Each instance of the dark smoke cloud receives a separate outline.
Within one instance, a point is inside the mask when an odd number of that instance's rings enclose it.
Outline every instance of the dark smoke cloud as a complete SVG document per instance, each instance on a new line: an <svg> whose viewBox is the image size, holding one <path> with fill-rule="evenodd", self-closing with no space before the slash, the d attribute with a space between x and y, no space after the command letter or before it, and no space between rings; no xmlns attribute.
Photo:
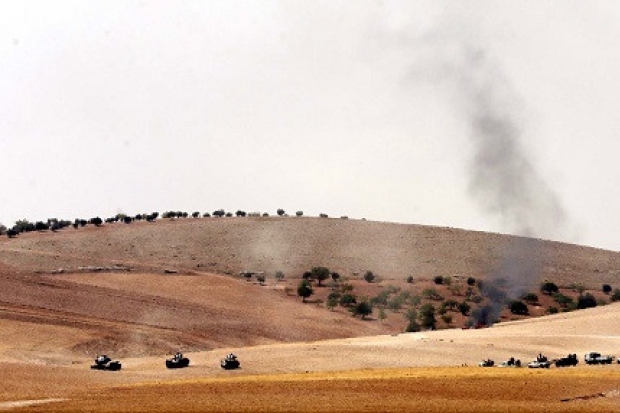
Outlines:
<svg viewBox="0 0 620 413"><path fill-rule="evenodd" d="M491 324L497 320L501 311L510 301L518 298L539 281L541 251L537 240L529 237L556 237L562 232L565 224L565 213L558 198L537 171L523 142L526 125L521 116L518 96L502 72L483 50L466 47L463 51L466 57L458 72L458 91L462 94L463 112L469 128L468 135L475 151L470 167L469 193L484 211L500 218L508 231L528 238L516 238L503 254L501 262L497 268L489 269L490 273L485 286L481 291L487 301L484 307L473 313L476 322Z"/></svg>
<svg viewBox="0 0 620 413"><path fill-rule="evenodd" d="M475 201L488 213L499 216L510 232L527 237L544 237L553 238L562 233L565 223L565 212L558 198L538 172L523 144L523 134L527 131L519 112L518 95L511 88L509 82L484 51L478 50L473 51L468 47L465 51L466 58L460 72L458 85L465 105L463 112L469 127L469 136L474 148L474 156L470 166L470 180L469 191Z"/></svg>
<svg viewBox="0 0 620 413"><path fill-rule="evenodd" d="M541 244L535 237L554 239L565 235L566 214L559 199L537 170L534 154L528 151L526 141L528 130L522 100L491 50L484 46L489 42L471 27L458 26L461 21L452 21L448 24L440 23L426 34L412 41L412 37L400 36L416 47L418 60L413 63L409 76L414 82L429 81L439 93L447 93L459 120L465 123L465 134L472 147L472 155L467 165L468 193L486 215L500 221L504 232L522 236L513 240L506 248L500 251L502 257L496 268L489 268L484 286L480 292L486 299L484 305L472 312L472 322L490 324L497 320L501 311L511 300L519 298L523 293L539 282L541 255Z"/></svg>

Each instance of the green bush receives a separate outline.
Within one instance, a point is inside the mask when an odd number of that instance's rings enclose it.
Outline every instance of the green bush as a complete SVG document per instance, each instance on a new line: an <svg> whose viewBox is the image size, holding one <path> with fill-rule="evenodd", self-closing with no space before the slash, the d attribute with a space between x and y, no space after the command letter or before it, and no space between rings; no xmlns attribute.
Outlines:
<svg viewBox="0 0 620 413"><path fill-rule="evenodd" d="M530 292L528 293L526 293L521 296L521 299L527 302L534 303L534 302L538 302L538 295L534 293Z"/></svg>
<svg viewBox="0 0 620 413"><path fill-rule="evenodd" d="M560 305L564 308L568 307L574 303L574 300L570 297L558 292L556 292L553 296L554 301Z"/></svg>
<svg viewBox="0 0 620 413"><path fill-rule="evenodd" d="M362 319L364 319L368 316L372 314L373 310L373 308L371 304L367 301L362 301L352 306L350 310L353 316L361 316Z"/></svg>
<svg viewBox="0 0 620 413"><path fill-rule="evenodd" d="M577 307L580 309L592 308L597 306L597 302L595 298L592 294L588 293L586 293L586 294L579 297L577 303Z"/></svg>
<svg viewBox="0 0 620 413"><path fill-rule="evenodd" d="M436 329L436 320L435 316L436 310L432 304L428 303L420 307L419 314L419 319L422 327L429 329Z"/></svg>
<svg viewBox="0 0 620 413"><path fill-rule="evenodd" d="M368 270L364 275L364 280L369 283L371 283L375 280L375 276L372 271Z"/></svg>
<svg viewBox="0 0 620 413"><path fill-rule="evenodd" d="M443 296L442 296L438 293L436 289L432 288L428 288L423 290L422 295L426 298L434 300L443 300Z"/></svg>
<svg viewBox="0 0 620 413"><path fill-rule="evenodd" d="M344 293L340 298L339 302L341 306L346 307L353 305L357 303L357 300L355 295L348 293Z"/></svg>
<svg viewBox="0 0 620 413"><path fill-rule="evenodd" d="M298 286L297 291L298 296L302 297L302 301L305 302L306 298L310 297L314 292L312 287L307 280L302 280Z"/></svg>
<svg viewBox="0 0 620 413"><path fill-rule="evenodd" d="M547 295L552 295L559 292L559 288L558 287L555 283L546 281L542 283L540 288L541 292L542 292Z"/></svg>
<svg viewBox="0 0 620 413"><path fill-rule="evenodd" d="M408 276L406 280L406 282L410 284L413 283L414 279L413 276Z"/></svg>
<svg viewBox="0 0 620 413"><path fill-rule="evenodd" d="M525 315L529 314L529 311L527 306L524 302L520 301L513 301L510 305L510 309L511 313L519 315Z"/></svg>
<svg viewBox="0 0 620 413"><path fill-rule="evenodd" d="M465 300L458 305L458 308L461 314L465 316L467 316L469 313L471 309L471 307Z"/></svg>
<svg viewBox="0 0 620 413"><path fill-rule="evenodd" d="M275 277L277 281L281 281L285 278L285 274L281 271L276 271L275 276Z"/></svg>
<svg viewBox="0 0 620 413"><path fill-rule="evenodd" d="M610 298L612 302L616 302L620 301L620 289L616 288L613 292Z"/></svg>
<svg viewBox="0 0 620 413"><path fill-rule="evenodd" d="M559 312L558 308L554 306L550 306L547 310L547 313L550 314L555 314Z"/></svg>
<svg viewBox="0 0 620 413"><path fill-rule="evenodd" d="M442 321L447 325L450 326L453 320L453 319L452 315L448 314L445 314L441 316Z"/></svg>
<svg viewBox="0 0 620 413"><path fill-rule="evenodd" d="M420 330L420 326L416 320L410 320L405 330L405 332L411 333L412 332L419 332Z"/></svg>
<svg viewBox="0 0 620 413"><path fill-rule="evenodd" d="M311 278L314 279L318 281L318 285L321 286L322 281L323 281L329 278L331 273L330 272L328 268L324 267L313 267L311 271Z"/></svg>

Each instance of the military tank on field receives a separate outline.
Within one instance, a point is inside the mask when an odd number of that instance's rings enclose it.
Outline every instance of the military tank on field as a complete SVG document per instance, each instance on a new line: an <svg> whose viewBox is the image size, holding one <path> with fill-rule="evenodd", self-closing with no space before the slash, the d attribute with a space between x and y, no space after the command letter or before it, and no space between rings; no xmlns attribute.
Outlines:
<svg viewBox="0 0 620 413"><path fill-rule="evenodd" d="M106 355L98 355L95 359L95 364L91 365L91 369L97 370L101 370L116 371L121 370L122 364L118 361L112 361L111 358Z"/></svg>
<svg viewBox="0 0 620 413"><path fill-rule="evenodd" d="M189 358L183 356L182 352L177 352L174 357L170 358L171 359L166 359L165 363L167 368L172 369L179 368L183 368L189 366L190 362Z"/></svg>
<svg viewBox="0 0 620 413"><path fill-rule="evenodd" d="M240 363L238 359L237 360L237 356L232 353L229 353L225 358L221 360L221 364L220 362L222 368L228 370L236 369L240 367Z"/></svg>
<svg viewBox="0 0 620 413"><path fill-rule="evenodd" d="M560 358L556 360L555 361L555 366L558 367L576 366L577 365L579 361L578 360L577 354L569 354L568 356Z"/></svg>

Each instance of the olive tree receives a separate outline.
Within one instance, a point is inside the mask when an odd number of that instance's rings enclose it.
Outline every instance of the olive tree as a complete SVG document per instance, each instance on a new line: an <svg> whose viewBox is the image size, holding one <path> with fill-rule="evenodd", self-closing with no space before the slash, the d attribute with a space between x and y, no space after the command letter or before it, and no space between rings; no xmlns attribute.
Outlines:
<svg viewBox="0 0 620 413"><path fill-rule="evenodd" d="M302 280L298 286L297 291L298 296L302 297L302 302L305 302L306 298L310 297L314 292L312 287L308 281L304 280Z"/></svg>

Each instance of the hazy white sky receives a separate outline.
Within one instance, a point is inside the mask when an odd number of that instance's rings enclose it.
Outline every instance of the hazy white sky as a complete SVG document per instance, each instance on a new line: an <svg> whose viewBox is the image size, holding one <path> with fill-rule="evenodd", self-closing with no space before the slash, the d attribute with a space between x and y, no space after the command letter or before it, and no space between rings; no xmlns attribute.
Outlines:
<svg viewBox="0 0 620 413"><path fill-rule="evenodd" d="M0 176L0 222L9 225L22 217L32 221L55 217L67 219L172 210L211 212L216 209L276 212L277 208L332 215L530 235L620 250L620 139L616 136L620 130L620 3L613 1L230 1L0 1L0 153L3 167Z"/></svg>

